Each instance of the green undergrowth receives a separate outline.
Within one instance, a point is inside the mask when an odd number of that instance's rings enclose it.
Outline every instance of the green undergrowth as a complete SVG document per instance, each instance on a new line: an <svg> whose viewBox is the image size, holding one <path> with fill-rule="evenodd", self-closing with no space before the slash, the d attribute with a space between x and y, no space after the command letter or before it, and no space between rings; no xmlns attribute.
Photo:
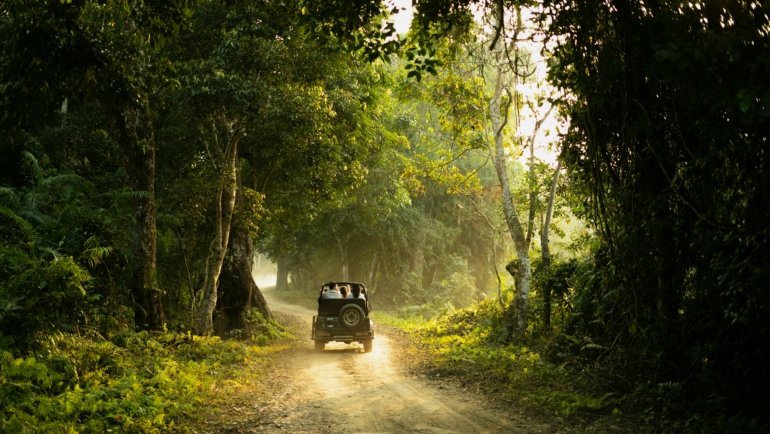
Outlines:
<svg viewBox="0 0 770 434"><path fill-rule="evenodd" d="M495 300L487 300L436 318L427 319L419 315L411 315L405 310L396 313L376 312L373 316L376 322L400 329L417 339L421 347L420 351L429 353L428 368L436 375L457 377L471 383L478 383L488 391L500 395L501 399L523 405L534 405L560 416L569 416L580 413L602 413L616 417L621 413L620 398L610 393L597 393L566 364L555 364L548 361L545 355L549 340L545 338L532 339L524 343L511 343L504 339L501 333L500 308Z"/></svg>
<svg viewBox="0 0 770 434"><path fill-rule="evenodd" d="M209 409L238 388L251 387L258 382L264 367L264 357L287 345L275 338L291 336L276 323L259 318L251 318L259 324L260 335L270 338L242 340L196 337L178 333L118 332L104 337L95 332L80 335L57 333L40 338L35 349L23 354L16 353L11 349L0 349L0 433L142 433L187 432L201 420L204 406Z"/></svg>

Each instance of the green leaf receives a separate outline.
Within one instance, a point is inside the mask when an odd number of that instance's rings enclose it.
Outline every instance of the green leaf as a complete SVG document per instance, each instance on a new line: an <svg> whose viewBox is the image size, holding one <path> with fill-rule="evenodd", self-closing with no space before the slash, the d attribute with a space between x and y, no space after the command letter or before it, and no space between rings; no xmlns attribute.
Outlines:
<svg viewBox="0 0 770 434"><path fill-rule="evenodd" d="M742 89L738 92L737 96L739 104L739 108L740 108L742 112L746 113L751 107L752 103L752 96L747 89Z"/></svg>

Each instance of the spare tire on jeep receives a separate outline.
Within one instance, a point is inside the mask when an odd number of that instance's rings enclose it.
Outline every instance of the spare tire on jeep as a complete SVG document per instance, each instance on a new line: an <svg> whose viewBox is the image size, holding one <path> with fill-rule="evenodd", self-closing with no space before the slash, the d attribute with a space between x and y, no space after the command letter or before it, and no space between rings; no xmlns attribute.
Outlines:
<svg viewBox="0 0 770 434"><path fill-rule="evenodd" d="M359 329L364 324L365 314L362 308L355 304L350 303L343 306L339 311L338 317L340 325L347 330L352 331Z"/></svg>

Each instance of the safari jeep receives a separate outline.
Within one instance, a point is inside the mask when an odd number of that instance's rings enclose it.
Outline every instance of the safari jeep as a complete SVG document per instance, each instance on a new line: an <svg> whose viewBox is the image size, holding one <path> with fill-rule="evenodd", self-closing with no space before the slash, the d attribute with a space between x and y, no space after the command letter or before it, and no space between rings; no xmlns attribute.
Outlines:
<svg viewBox="0 0 770 434"><path fill-rule="evenodd" d="M372 305L365 299L329 299L321 298L328 287L325 283L321 288L318 300L318 315L313 317L312 328L312 338L315 342L315 351L323 351L326 343L334 341L347 343L358 342L363 344L365 352L371 352L374 335L373 323L368 316ZM364 284L353 282L337 282L337 286L347 286L353 284L357 284L364 288Z"/></svg>

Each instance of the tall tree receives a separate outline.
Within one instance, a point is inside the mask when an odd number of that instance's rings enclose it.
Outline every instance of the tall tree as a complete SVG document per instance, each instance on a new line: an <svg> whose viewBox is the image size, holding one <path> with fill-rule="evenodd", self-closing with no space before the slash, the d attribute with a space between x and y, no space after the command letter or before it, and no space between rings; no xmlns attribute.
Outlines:
<svg viewBox="0 0 770 434"><path fill-rule="evenodd" d="M244 208L248 207L251 201L246 198L247 192L242 181L241 167L237 167L237 174L236 211L230 230L230 236L228 246L228 254L219 281L218 292L217 309L220 313L215 330L218 335L222 335L234 329L249 330L246 314L252 307L256 307L265 318L272 319L273 315L267 303L253 279L252 275L254 255L254 243L249 229L254 226L252 220L255 214L247 212Z"/></svg>
<svg viewBox="0 0 770 434"><path fill-rule="evenodd" d="M212 133L209 140L203 139L207 149L217 154L209 156L212 163L216 165L216 172L221 173L216 190L214 219L214 229L207 256L201 300L193 327L196 333L203 335L209 335L213 330L212 316L217 303L219 279L228 245L236 199L237 187L238 142L243 134L243 127L238 125L238 121L228 119L226 114L220 113L212 129Z"/></svg>
<svg viewBox="0 0 770 434"><path fill-rule="evenodd" d="M550 225L553 214L556 195L556 190L560 174L561 166L561 161L559 160L554 171L549 193L546 212L543 225L541 232L541 265L546 272L550 269L552 260L550 248ZM546 285L543 295L544 309L544 327L550 328L551 312L551 290L550 286Z"/></svg>
<svg viewBox="0 0 770 434"><path fill-rule="evenodd" d="M47 111L58 109L65 96L75 100L96 101L101 105L115 140L121 147L124 167L129 185L134 191L134 208L136 239L133 251L131 292L134 300L135 322L138 327L161 328L164 322L160 290L156 281L156 208L154 200L155 139L150 110L150 99L156 89L168 83L165 72L168 62L162 50L168 41L173 40L185 19L187 2L139 1L127 3L123 1L48 2L9 1L1 3L3 43L2 81L10 86L4 102L5 106L31 107L20 100L30 98L48 107Z"/></svg>
<svg viewBox="0 0 770 434"><path fill-rule="evenodd" d="M517 256L516 287L516 293L511 307L507 313L511 321L510 326L514 335L519 336L523 335L526 330L531 276L531 266L528 240L518 216L511 191L507 163L508 156L505 151L503 131L508 122L509 108L512 103L512 95L508 91L508 104L503 109L501 104L506 83L506 76L513 72L508 67L507 57L508 49L505 45L505 39L497 38L491 47L493 54L493 66L495 71L492 98L489 104L489 109L494 145L494 153L490 147L490 153L493 157L494 165L500 182L502 206L509 232L514 244ZM504 8L495 8L493 19L494 28L504 32L505 25ZM519 28L511 39L516 43ZM518 48L513 46L514 56L518 56ZM521 17L517 17L519 24ZM519 8L516 13L521 13ZM518 59L513 61L518 63Z"/></svg>

